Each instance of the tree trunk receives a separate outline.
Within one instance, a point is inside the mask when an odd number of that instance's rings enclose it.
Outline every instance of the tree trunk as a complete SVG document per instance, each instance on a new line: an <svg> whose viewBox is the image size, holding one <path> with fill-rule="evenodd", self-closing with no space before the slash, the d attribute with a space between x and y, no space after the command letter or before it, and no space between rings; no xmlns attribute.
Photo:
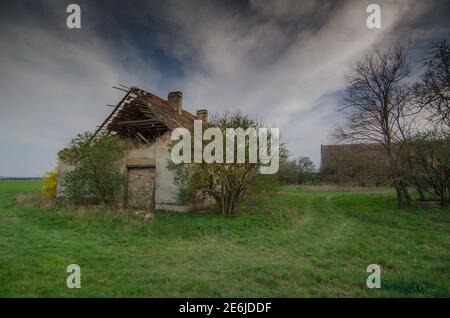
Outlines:
<svg viewBox="0 0 450 318"><path fill-rule="evenodd" d="M419 185L421 184L416 184L416 189L419 195L419 199L420 201L424 201L426 200L425 197L424 192L421 186Z"/></svg>
<svg viewBox="0 0 450 318"><path fill-rule="evenodd" d="M408 205L410 205L412 201L412 199L408 190L408 189L406 185L402 185L402 191L404 195L405 200L405 204Z"/></svg>
<svg viewBox="0 0 450 318"><path fill-rule="evenodd" d="M450 204L450 185L448 185L447 190L447 199Z"/></svg>
<svg viewBox="0 0 450 318"><path fill-rule="evenodd" d="M396 191L397 201L399 209L404 207L403 196L402 191L399 185L397 184L395 184L394 187Z"/></svg>

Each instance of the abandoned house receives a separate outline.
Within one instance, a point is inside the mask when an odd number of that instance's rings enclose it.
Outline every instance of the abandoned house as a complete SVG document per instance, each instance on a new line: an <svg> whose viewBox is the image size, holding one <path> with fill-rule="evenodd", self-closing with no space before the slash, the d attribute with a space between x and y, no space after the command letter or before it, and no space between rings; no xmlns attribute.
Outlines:
<svg viewBox="0 0 450 318"><path fill-rule="evenodd" d="M178 91L169 93L166 100L136 87L132 87L126 90L123 97L110 114L98 128L97 132L104 130L113 133L117 133L120 137L140 140L141 145L130 150L123 159L121 165L121 172L126 175L126 199L125 206L144 209L148 208L175 211L185 211L192 207L182 206L177 203L178 188L175 182L175 172L166 168L170 158L169 145L171 131L178 127L191 128L195 119L202 120L205 124L208 120L208 111L204 109L200 110L194 115L183 109L182 98L182 93ZM58 197L65 196L60 182L71 168L59 163L58 172Z"/></svg>

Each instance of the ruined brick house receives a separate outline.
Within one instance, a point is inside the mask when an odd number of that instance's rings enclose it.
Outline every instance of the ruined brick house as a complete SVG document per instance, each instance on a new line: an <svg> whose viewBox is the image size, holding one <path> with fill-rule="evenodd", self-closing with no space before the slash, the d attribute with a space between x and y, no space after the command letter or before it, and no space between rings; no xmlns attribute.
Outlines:
<svg viewBox="0 0 450 318"><path fill-rule="evenodd" d="M191 128L196 118L206 123L208 119L208 112L204 109L200 110L194 115L183 109L182 100L182 93L178 91L169 93L166 100L136 87L132 87L124 92L126 93L110 114L99 127L97 131L104 130L112 133L116 133L122 138L140 140L140 146L131 149L121 163L121 171L127 178L125 201L127 207L158 209L176 211L184 211L189 207L179 205L177 201L178 186L174 183L175 174L173 170L168 169L167 165L170 158L169 145L171 131L178 127ZM60 164L58 168L58 196L64 196L61 182L70 167Z"/></svg>
<svg viewBox="0 0 450 318"><path fill-rule="evenodd" d="M366 144L345 144L321 145L321 161L320 168L322 179L327 182L342 184L361 186L373 186L384 185L388 182L388 178L386 174L388 161L387 163L384 148L379 144L370 143Z"/></svg>

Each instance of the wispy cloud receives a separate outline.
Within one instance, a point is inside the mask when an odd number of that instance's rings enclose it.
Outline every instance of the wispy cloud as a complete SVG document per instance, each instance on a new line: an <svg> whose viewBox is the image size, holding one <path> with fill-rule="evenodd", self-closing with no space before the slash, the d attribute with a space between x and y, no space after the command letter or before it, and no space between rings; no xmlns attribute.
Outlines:
<svg viewBox="0 0 450 318"><path fill-rule="evenodd" d="M180 79L180 84L187 93L189 103L199 103L217 111L233 108L259 115L281 127L285 137L292 141L289 145L294 155L311 155L317 162L321 142L325 144L330 128L335 123L327 120L335 105L333 99L327 98L328 105L322 105L319 98L342 89L344 82L344 75L352 61L366 50L374 46L387 46L400 39L392 36L392 31L403 23L425 12L431 7L423 2L387 1L383 2L383 27L379 30L369 30L366 26L366 7L369 2L348 1L336 7L335 2L304 1L252 1L247 13L238 14L227 6L214 4L198 6L188 5L178 10L170 6L171 18L177 26L177 46L193 48L189 50L182 50L186 56L197 55L196 64L187 71L186 78ZM304 16L322 17L304 28ZM320 111L311 111L320 105ZM315 136L313 140L303 136Z"/></svg>
<svg viewBox="0 0 450 318"><path fill-rule="evenodd" d="M163 96L173 89L182 89L188 110L206 107L212 112L220 112L226 109L239 109L279 126L293 155L309 155L318 162L321 143L326 143L329 131L337 119L334 94L344 86L344 74L353 60L366 50L374 46L384 47L400 40L407 40L405 34L422 43L448 32L447 26L426 19L427 13L439 10L439 2L409 1L381 1L383 29L371 31L365 27L367 1L263 1L253 0L246 3L207 1L124 2L120 5L109 2L80 2L84 21L81 31L65 29L65 5L61 2L44 2L38 10L27 11L27 6L12 7L9 17L4 15L0 24L0 152L0 175L39 175L55 161L56 153L78 132L92 129L101 122L110 109L104 106L117 100L120 96L110 87L119 83L141 86Z"/></svg>

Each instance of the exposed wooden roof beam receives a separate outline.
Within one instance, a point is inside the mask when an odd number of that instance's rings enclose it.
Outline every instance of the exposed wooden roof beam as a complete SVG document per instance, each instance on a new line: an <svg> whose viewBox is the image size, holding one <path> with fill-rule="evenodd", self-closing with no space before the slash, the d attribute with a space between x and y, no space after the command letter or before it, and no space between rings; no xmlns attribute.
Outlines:
<svg viewBox="0 0 450 318"><path fill-rule="evenodd" d="M90 142L98 133L113 116L118 109L122 104L129 96L132 90L130 89L125 95L122 99L113 110L111 113L103 122L94 133L89 141Z"/></svg>
<svg viewBox="0 0 450 318"><path fill-rule="evenodd" d="M144 119L142 120L135 120L119 121L118 124L123 125L143 124L156 124L154 123L162 124L162 125L164 124L157 120L148 119Z"/></svg>
<svg viewBox="0 0 450 318"><path fill-rule="evenodd" d="M140 132L136 132L136 135L142 139L142 140L148 144L150 144L150 143Z"/></svg>

